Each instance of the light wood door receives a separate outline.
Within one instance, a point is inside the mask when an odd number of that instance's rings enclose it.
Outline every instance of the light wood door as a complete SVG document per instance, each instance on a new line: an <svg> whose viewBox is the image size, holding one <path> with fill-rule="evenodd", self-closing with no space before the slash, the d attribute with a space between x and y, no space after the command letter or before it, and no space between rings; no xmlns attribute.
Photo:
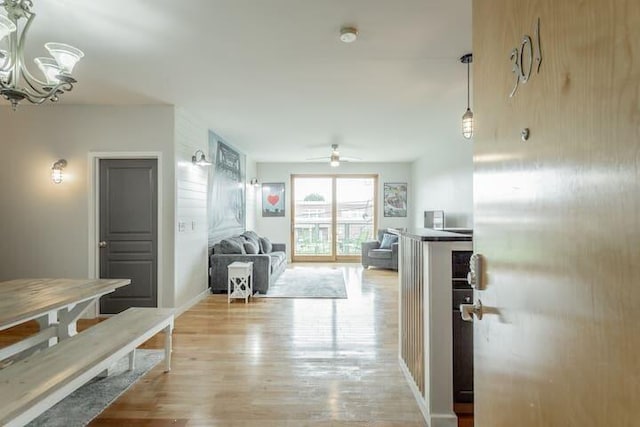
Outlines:
<svg viewBox="0 0 640 427"><path fill-rule="evenodd" d="M640 2L633 0L533 1L481 0L473 2L474 100L476 131L474 142L474 250L486 257L486 290L474 293L490 312L474 324L476 426L637 426L637 403L640 396L640 333L637 326L640 300L640 34ZM509 52L519 46L525 33L532 36L539 16L543 59L539 75L534 70L529 81L510 99L513 82ZM524 144L520 138L522 128L530 128L531 138Z"/></svg>

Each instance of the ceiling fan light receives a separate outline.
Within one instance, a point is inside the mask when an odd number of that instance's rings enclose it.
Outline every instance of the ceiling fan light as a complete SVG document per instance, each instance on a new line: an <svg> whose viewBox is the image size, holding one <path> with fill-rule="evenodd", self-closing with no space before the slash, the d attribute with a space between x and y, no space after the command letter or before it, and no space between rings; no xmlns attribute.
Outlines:
<svg viewBox="0 0 640 427"><path fill-rule="evenodd" d="M340 163L339 156L339 155L334 152L333 152L330 157L330 166L333 167L338 167Z"/></svg>
<svg viewBox="0 0 640 427"><path fill-rule="evenodd" d="M60 80L59 80L58 76L60 75L61 71L54 59L46 57L41 57L33 59L45 76L46 80L48 84L58 84Z"/></svg>
<svg viewBox="0 0 640 427"><path fill-rule="evenodd" d="M84 53L80 50L67 44L51 42L45 44L45 47L53 57L62 71L70 75L78 61L84 57Z"/></svg>
<svg viewBox="0 0 640 427"><path fill-rule="evenodd" d="M16 31L16 26L13 22L3 15L0 15L0 41L1 41L12 32Z"/></svg>

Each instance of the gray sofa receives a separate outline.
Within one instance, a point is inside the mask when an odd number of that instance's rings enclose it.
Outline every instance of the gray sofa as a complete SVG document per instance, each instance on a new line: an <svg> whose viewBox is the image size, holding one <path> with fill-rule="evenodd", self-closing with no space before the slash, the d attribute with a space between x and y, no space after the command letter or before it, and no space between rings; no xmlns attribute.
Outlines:
<svg viewBox="0 0 640 427"><path fill-rule="evenodd" d="M226 293L228 288L228 265L234 262L253 262L253 291L265 295L269 287L287 267L286 244L280 243L274 243L266 244L264 237L260 238L253 232L246 232L241 235L222 240L213 246L210 256L210 287L212 293ZM247 253L245 242L254 240L256 238L260 239L258 253ZM246 245L250 252L253 252L250 245ZM239 253L237 246L241 246L241 253Z"/></svg>
<svg viewBox="0 0 640 427"><path fill-rule="evenodd" d="M363 242L361 246L362 254L361 253L362 264L364 268L368 268L370 266L394 270L398 270L398 242L393 243L387 248L381 248L384 235L387 234L392 235L397 237L397 233L386 229L382 229L378 231L378 240Z"/></svg>

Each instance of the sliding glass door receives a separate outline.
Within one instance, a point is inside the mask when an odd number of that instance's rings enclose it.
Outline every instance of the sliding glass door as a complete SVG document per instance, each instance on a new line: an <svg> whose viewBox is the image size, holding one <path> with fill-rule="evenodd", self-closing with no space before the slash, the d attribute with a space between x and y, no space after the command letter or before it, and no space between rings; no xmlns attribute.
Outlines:
<svg viewBox="0 0 640 427"><path fill-rule="evenodd" d="M294 176L292 180L293 198L294 203L293 210L292 233L292 245L293 251L292 255L294 260L304 260L327 261L333 260L333 223L334 211L332 202L334 191L332 179L328 177L312 177Z"/></svg>
<svg viewBox="0 0 640 427"><path fill-rule="evenodd" d="M372 239L374 232L377 177L372 175L293 175L292 180L293 208L292 235L293 261L346 261L359 259L361 242Z"/></svg>
<svg viewBox="0 0 640 427"><path fill-rule="evenodd" d="M361 242L372 239L373 233L374 215L375 177L336 177L336 253L337 257L361 257Z"/></svg>

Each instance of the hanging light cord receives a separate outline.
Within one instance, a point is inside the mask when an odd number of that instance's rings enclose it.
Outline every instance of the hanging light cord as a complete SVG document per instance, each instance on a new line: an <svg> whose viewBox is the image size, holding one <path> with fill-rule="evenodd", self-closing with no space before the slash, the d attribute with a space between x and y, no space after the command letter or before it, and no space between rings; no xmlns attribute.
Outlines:
<svg viewBox="0 0 640 427"><path fill-rule="evenodd" d="M470 107L470 71L469 62L467 62L467 78L468 82L467 89L467 109L471 108Z"/></svg>

